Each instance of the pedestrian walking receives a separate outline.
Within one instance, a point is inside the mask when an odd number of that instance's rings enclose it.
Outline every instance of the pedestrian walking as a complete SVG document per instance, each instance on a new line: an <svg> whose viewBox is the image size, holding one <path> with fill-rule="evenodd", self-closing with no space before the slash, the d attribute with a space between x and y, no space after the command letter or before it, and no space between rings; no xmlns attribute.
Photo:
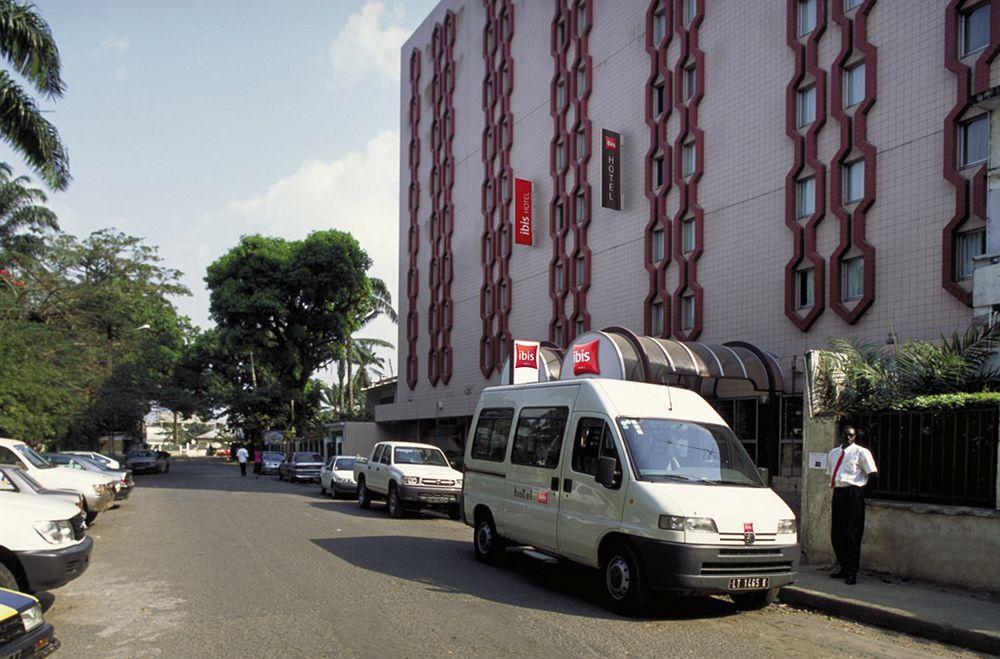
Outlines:
<svg viewBox="0 0 1000 659"><path fill-rule="evenodd" d="M241 446L237 451L236 455L239 465L241 473L241 477L246 478L247 463L249 455L245 447Z"/></svg>
<svg viewBox="0 0 1000 659"><path fill-rule="evenodd" d="M871 451L857 444L857 430L851 426L845 426L842 430L842 444L829 452L827 460L827 473L831 478L830 484L833 491L831 530L831 542L841 569L829 576L833 578L845 578L847 585L854 585L857 581L865 519L864 489L870 477L878 473Z"/></svg>
<svg viewBox="0 0 1000 659"><path fill-rule="evenodd" d="M255 477L259 479L262 472L262 457L263 453L260 449L255 449L253 459L254 464L253 468L255 475Z"/></svg>

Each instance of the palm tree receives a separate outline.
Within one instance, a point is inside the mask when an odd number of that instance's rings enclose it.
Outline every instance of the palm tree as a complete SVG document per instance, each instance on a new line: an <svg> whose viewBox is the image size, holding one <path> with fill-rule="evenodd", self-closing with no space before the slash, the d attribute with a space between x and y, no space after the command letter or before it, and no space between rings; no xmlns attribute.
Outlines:
<svg viewBox="0 0 1000 659"><path fill-rule="evenodd" d="M393 344L385 340L373 338L356 338L352 343L352 352L347 364L358 367L348 382L348 390L363 389L373 384L372 375L382 376L385 360L376 353L378 348L392 348ZM349 415L354 416L358 414L352 395L346 409Z"/></svg>
<svg viewBox="0 0 1000 659"><path fill-rule="evenodd" d="M390 319L393 323L397 323L397 314L392 304L391 295L383 280L376 278L371 278L371 311L360 320L359 328L362 328L370 322L383 315ZM353 346L354 338L349 334L347 340L347 360L348 407L352 412L355 408L354 399L354 392L355 386L353 374L354 352ZM392 347L391 344L382 347Z"/></svg>
<svg viewBox="0 0 1000 659"><path fill-rule="evenodd" d="M71 180L68 155L57 130L42 114L34 100L8 71L0 69L0 135L38 174L50 188L64 190ZM61 66L59 53L49 26L31 5L18 0L0 0L0 55L14 71L26 80L46 99L61 98L66 85L61 78Z"/></svg>
<svg viewBox="0 0 1000 659"><path fill-rule="evenodd" d="M35 233L48 229L57 230L58 225L55 213L41 205L47 201L45 193L40 189L29 187L31 180L24 176L13 178L12 168L7 163L0 163L0 257L11 252L22 253L31 251L39 241Z"/></svg>

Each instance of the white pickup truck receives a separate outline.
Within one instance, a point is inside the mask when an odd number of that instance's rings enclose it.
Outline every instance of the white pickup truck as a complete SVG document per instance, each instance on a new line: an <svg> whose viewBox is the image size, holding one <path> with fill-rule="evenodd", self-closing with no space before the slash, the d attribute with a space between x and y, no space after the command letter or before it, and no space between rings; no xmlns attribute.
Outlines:
<svg viewBox="0 0 1000 659"><path fill-rule="evenodd" d="M380 442L374 446L369 458L358 458L354 467L358 502L361 508L367 509L373 499L386 499L389 515L396 518L403 517L407 510L437 509L446 511L452 519L460 519L461 513L462 473L452 468L443 452L433 445L401 442Z"/></svg>

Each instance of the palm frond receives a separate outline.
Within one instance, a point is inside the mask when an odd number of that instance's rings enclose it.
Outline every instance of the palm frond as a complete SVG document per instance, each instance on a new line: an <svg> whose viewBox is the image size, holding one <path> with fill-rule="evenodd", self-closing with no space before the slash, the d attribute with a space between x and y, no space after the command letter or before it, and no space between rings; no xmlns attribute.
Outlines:
<svg viewBox="0 0 1000 659"><path fill-rule="evenodd" d="M50 98L60 97L65 90L65 84L61 78L61 64L59 52L50 28L30 4L8 0L0 0L0 53L17 71L34 85L41 93Z"/></svg>
<svg viewBox="0 0 1000 659"><path fill-rule="evenodd" d="M39 175L45 183L54 189L65 190L71 180L68 155L56 128L44 118L35 103L11 77L6 71L0 71L0 135L11 147L22 155L25 160Z"/></svg>

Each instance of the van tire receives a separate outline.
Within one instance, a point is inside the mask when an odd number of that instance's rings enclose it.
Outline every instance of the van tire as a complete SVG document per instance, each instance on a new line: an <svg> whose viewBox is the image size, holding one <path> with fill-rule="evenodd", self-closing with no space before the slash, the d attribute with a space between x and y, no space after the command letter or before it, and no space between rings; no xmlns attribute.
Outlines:
<svg viewBox="0 0 1000 659"><path fill-rule="evenodd" d="M390 517L396 519L404 518L405 510L400 496L398 487L394 483L390 483L387 500L387 510Z"/></svg>
<svg viewBox="0 0 1000 659"><path fill-rule="evenodd" d="M0 588L11 590L21 590L15 573L6 565L2 562L0 562Z"/></svg>
<svg viewBox="0 0 1000 659"><path fill-rule="evenodd" d="M475 520L473 542L476 559L486 564L495 565L499 563L505 552L504 542L497 532L493 518L489 512L476 513Z"/></svg>
<svg viewBox="0 0 1000 659"><path fill-rule="evenodd" d="M358 483L357 496L358 503L361 509L369 509L371 502L371 496L365 484L365 480L361 478Z"/></svg>
<svg viewBox="0 0 1000 659"><path fill-rule="evenodd" d="M617 613L629 616L636 616L647 610L650 599L644 566L632 545L626 542L615 542L604 552L601 562L601 572L607 604L609 608Z"/></svg>
<svg viewBox="0 0 1000 659"><path fill-rule="evenodd" d="M780 588L772 588L767 590L759 591L736 595L730 595L737 609L741 611L748 611L764 609L774 601Z"/></svg>

